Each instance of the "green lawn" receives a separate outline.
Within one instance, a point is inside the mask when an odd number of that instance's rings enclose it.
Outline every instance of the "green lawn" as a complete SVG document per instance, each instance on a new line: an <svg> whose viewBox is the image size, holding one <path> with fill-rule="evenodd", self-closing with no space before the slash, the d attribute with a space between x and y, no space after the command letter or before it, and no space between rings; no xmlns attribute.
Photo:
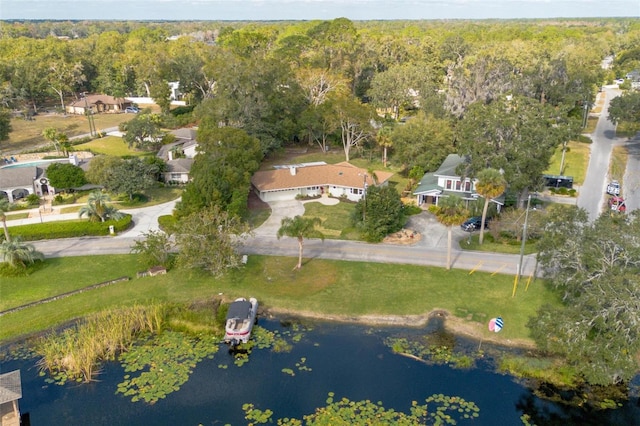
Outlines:
<svg viewBox="0 0 640 426"><path fill-rule="evenodd" d="M34 120L29 121L19 118L15 118L11 120L12 131L9 135L9 140L3 143L2 148L2 152L8 154L16 154L25 150L30 150L49 142L42 135L43 130L49 127L53 127L59 131L64 133L69 137L90 133L88 121L86 117L82 115L65 115L52 114L50 115L37 115ZM128 121L136 115L132 114L95 114L94 117L95 126L98 131L111 127L117 127L120 123Z"/></svg>
<svg viewBox="0 0 640 426"><path fill-rule="evenodd" d="M377 315L423 315L434 309L445 309L466 321L481 334L491 335L486 326L489 319L499 315L505 319L505 327L500 336L505 339L528 339L527 321L543 303L559 303L540 281L533 282L525 293L523 283L512 299L513 276L491 274L417 266L307 259L300 271L292 271L295 258L251 256L245 267L218 279L196 272L174 270L163 276L136 278L0 317L0 341L54 327L67 321L105 308L154 301L186 302L216 297L221 293L228 299L243 296L257 297L262 306L279 310L312 313L320 317L332 315L348 316ZM44 266L27 277L1 279L0 288L2 310L56 294L126 275L134 277L138 267L135 255L117 255L47 259Z"/></svg>
<svg viewBox="0 0 640 426"><path fill-rule="evenodd" d="M114 136L107 136L102 138L96 139L86 143L73 146L74 151L90 151L96 154L101 154L121 157L124 156L141 156L152 155L152 153L130 149L121 137Z"/></svg>
<svg viewBox="0 0 640 426"><path fill-rule="evenodd" d="M565 154L564 171L563 175L568 176L572 176L574 184L578 185L582 185L586 176L586 172L588 165L590 153L590 148L588 144L572 141L568 143L568 150ZM559 175L562 155L562 150L560 146L552 157L550 167L543 173L554 175Z"/></svg>
<svg viewBox="0 0 640 426"><path fill-rule="evenodd" d="M308 202L304 204L305 210L304 217L317 217L322 220L322 224L318 229L324 234L326 238L332 239L359 240L359 233L351 226L351 216L354 210L354 203L341 202L335 205L328 206L318 202Z"/></svg>
<svg viewBox="0 0 640 426"><path fill-rule="evenodd" d="M609 173L612 180L617 180L622 185L628 159L628 151L626 147L622 146L613 146L612 154L610 162Z"/></svg>

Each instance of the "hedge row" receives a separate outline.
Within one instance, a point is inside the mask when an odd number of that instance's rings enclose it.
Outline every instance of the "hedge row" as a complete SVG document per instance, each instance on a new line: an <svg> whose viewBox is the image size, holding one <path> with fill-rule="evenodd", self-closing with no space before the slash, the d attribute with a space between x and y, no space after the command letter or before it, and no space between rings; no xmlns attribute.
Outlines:
<svg viewBox="0 0 640 426"><path fill-rule="evenodd" d="M109 235L109 226L113 226L116 233L121 232L129 228L131 224L131 215L127 214L121 219L117 221L111 220L105 222L75 221L68 221L50 222L18 226L9 228L12 237L19 237L24 241L31 241L49 239L70 238L88 236L104 236Z"/></svg>

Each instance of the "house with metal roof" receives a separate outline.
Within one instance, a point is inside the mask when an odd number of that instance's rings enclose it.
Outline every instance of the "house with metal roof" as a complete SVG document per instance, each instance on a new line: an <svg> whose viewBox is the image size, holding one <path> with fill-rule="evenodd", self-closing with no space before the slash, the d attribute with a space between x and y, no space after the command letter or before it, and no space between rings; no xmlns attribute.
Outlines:
<svg viewBox="0 0 640 426"><path fill-rule="evenodd" d="M384 171L375 171L372 175L365 169L359 168L347 162L343 162L336 164L327 164L323 162L315 162L277 166L272 170L258 171L251 178L252 188L261 200L266 202L288 200L293 200L299 197L312 197L326 195L338 198L344 197L351 201L357 202L362 198L368 185L386 186L393 173Z"/></svg>
<svg viewBox="0 0 640 426"><path fill-rule="evenodd" d="M440 198L452 195L457 195L467 202L474 201L480 196L475 190L476 179L472 179L468 177L461 177L456 172L457 167L464 163L465 159L459 155L455 154L450 154L435 172L427 173L423 176L413 194L416 198L416 203L420 206L437 205ZM490 200L497 204L499 209L505 203L499 198Z"/></svg>

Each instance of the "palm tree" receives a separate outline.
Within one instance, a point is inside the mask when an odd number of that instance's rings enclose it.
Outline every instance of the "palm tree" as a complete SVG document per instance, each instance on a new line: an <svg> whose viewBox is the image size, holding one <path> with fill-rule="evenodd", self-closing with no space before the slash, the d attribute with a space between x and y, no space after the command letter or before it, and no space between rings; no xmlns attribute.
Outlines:
<svg viewBox="0 0 640 426"><path fill-rule="evenodd" d="M430 206L429 211L435 214L437 220L448 228L448 247L447 254L446 269L450 270L451 260L452 232L452 225L460 226L467 218L469 213L464 204L464 201L458 196L449 196L440 198L437 205Z"/></svg>
<svg viewBox="0 0 640 426"><path fill-rule="evenodd" d="M391 136L392 128L388 126L384 126L378 131L377 138L378 145L382 147L383 149L382 161L385 168L387 167L387 152L389 148L393 146L393 142Z"/></svg>
<svg viewBox="0 0 640 426"><path fill-rule="evenodd" d="M300 216L295 216L294 218L286 217L282 219L280 228L277 233L277 237L279 240L282 236L286 236L298 239L299 249L299 256L298 263L294 269L300 269L302 265L303 248L304 238L319 238L324 241L325 235L315 228L322 223L321 219L316 217L311 218L307 218Z"/></svg>
<svg viewBox="0 0 640 426"><path fill-rule="evenodd" d="M8 263L12 268L17 269L25 268L27 264L31 264L38 260L44 260L44 255L40 252L36 251L34 245L22 243L19 239L11 241L3 241L0 245L0 259L4 262Z"/></svg>
<svg viewBox="0 0 640 426"><path fill-rule="evenodd" d="M499 170L488 168L479 172L477 177L478 181L475 186L476 192L483 197L485 202L483 209L479 240L480 246L483 242L485 224L489 201L493 198L500 196L505 191L507 184Z"/></svg>
<svg viewBox="0 0 640 426"><path fill-rule="evenodd" d="M108 219L113 219L117 220L123 217L122 213L112 206L106 204L107 201L110 201L109 195L101 191L94 191L89 195L87 205L82 207L79 211L79 217L87 216L90 221L99 221L103 222Z"/></svg>
<svg viewBox="0 0 640 426"><path fill-rule="evenodd" d="M8 231L8 228L6 222L6 214L10 209L10 204L7 198L2 197L1 199L0 197L0 220L2 221L3 225L4 233L6 242L7 241L11 241L10 235Z"/></svg>

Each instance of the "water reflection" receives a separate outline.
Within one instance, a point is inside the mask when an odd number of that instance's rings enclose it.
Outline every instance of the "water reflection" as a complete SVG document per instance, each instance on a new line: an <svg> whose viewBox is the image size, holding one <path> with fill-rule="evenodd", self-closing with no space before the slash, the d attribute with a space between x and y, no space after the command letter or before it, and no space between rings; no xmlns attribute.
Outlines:
<svg viewBox="0 0 640 426"><path fill-rule="evenodd" d="M178 425L246 424L242 404L251 403L261 410L273 409L275 418L300 418L326 405L327 394L334 391L336 399L381 401L385 408L408 412L413 401L420 403L435 393L461 397L478 405L481 417L472 421L463 420L457 424L492 425L522 425L522 415L528 415L531 424L546 425L623 425L640 424L640 411L637 397L617 409L591 412L538 398L535 393L511 377L493 372L492 360L487 358L477 363L474 369L455 369L442 365L430 365L395 354L382 342L389 337L426 336L429 343L462 347L477 345L443 332L438 323L430 323L428 331L391 328L379 328L327 323L314 323L311 330L304 332L288 353L278 353L268 350L253 350L249 362L239 367L234 364L233 356L223 349L210 359L200 362L181 389L152 405L140 402L132 403L129 398L115 392L125 373L120 365L113 363L106 364L96 382L88 384L49 385L39 375L34 360L4 362L0 367L4 371L21 368L23 384L23 398L20 402L21 412L29 412L32 425ZM291 334L291 324L261 320L260 325L268 330Z"/></svg>

